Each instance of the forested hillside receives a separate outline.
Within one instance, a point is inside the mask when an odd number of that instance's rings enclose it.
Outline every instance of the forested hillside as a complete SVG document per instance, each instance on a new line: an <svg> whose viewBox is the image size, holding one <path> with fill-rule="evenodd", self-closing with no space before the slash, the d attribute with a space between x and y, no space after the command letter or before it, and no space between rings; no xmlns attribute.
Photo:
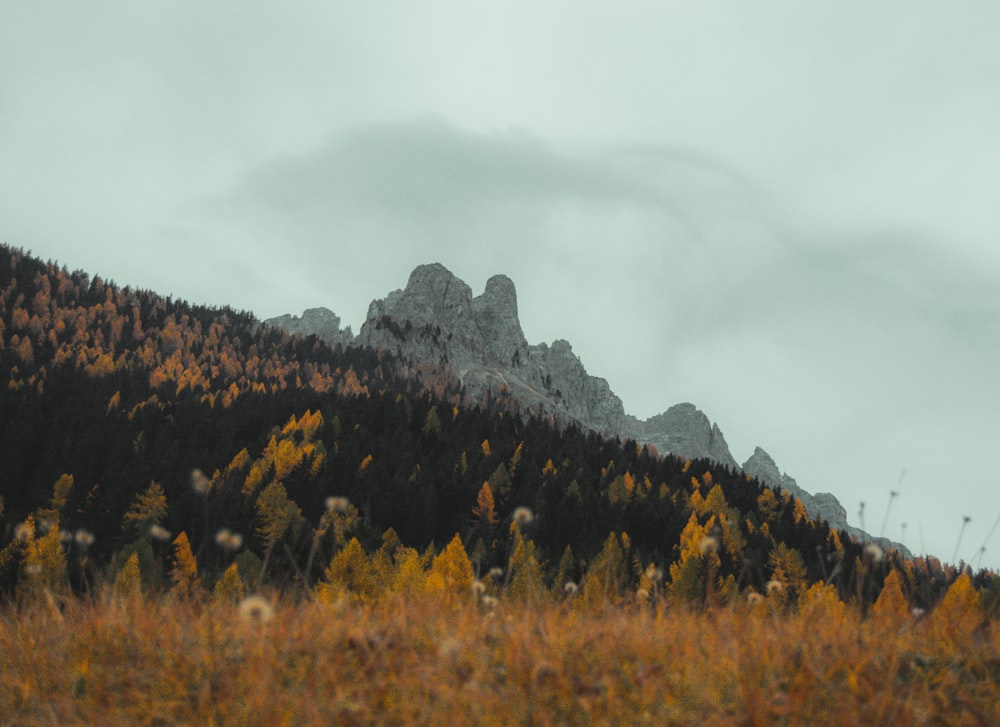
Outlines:
<svg viewBox="0 0 1000 727"><path fill-rule="evenodd" d="M63 269L6 246L0 252L0 583L8 596L40 573L85 591L97 572L113 579L131 558L139 563L144 587L155 592L176 583L181 554L203 584L215 584L233 561L242 575L294 593L331 576L327 565L350 544L368 553L403 545L425 554L425 563L457 535L477 574L517 567L554 591L586 580L594 562L614 571L610 593L616 597L645 585L688 602L732 600L777 584L794 598L816 583L831 585L842 600L873 603L890 571L898 571L913 606L931 607L957 574L931 559L904 562L898 554L860 545L807 517L800 502L718 465L658 456L630 441L613 441L517 412L503 394L468 403L455 383L434 370L418 370L377 350L336 348L261 326L248 312L201 307Z"/></svg>

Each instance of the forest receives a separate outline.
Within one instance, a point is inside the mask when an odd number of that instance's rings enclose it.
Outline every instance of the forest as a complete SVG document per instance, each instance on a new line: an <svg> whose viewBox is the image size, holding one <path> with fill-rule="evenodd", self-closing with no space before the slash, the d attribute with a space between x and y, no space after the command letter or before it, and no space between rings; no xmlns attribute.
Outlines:
<svg viewBox="0 0 1000 727"><path fill-rule="evenodd" d="M864 546L807 517L799 501L713 463L658 456L632 441L615 441L521 412L499 391L493 399L469 403L447 372L418 370L377 350L336 348L261 326L248 312L200 307L65 270L8 247L0 250L0 367L6 385L0 388L0 491L6 550L0 562L0 582L9 595L22 577L15 529L32 516L37 537L56 525L64 538L79 531L94 536L85 556L92 567L123 559L148 540L151 525L186 535L194 551L205 556L206 579L213 581L224 558L213 538L223 528L245 537L245 554L270 555L268 578L288 581L291 572L314 583L324 563L315 556L307 574L289 567L305 561L329 497L345 497L352 507L350 533L370 552L391 528L403 544L421 551L459 536L481 573L506 562L511 554L507 526L516 507L528 508L534 517L524 529L552 578L561 561L564 578L577 578L613 532L628 538L631 582L649 565L677 575L669 580L693 599L704 598L710 566L716 592L762 591L777 576L798 592L819 581L836 585L841 599L857 598L857 583L868 577L862 602L877 598L885 573L899 569L917 606L929 608L958 573L930 558L906 562L893 552L880 553L876 569ZM285 507L292 514L280 537L261 535L268 507ZM146 575L150 587L160 588L169 557ZM84 585L73 560L68 575L75 589ZM321 541L327 561L337 543ZM974 578L981 586L989 576L983 571Z"/></svg>
<svg viewBox="0 0 1000 727"><path fill-rule="evenodd" d="M637 622L671 608L700 613L764 602L771 614L842 608L865 620L886 612L907 620L933 610L955 590L974 596L977 629L991 624L1000 602L998 575L926 557L908 560L896 552L860 542L808 517L800 501L710 461L680 459L523 411L501 390L472 402L447 370L420 367L373 349L331 347L264 326L246 311L200 306L93 277L3 245L0 257L0 599L11 607L40 598L66 614L104 597L142 598L187 604L239 603L263 595L260 613L282 608L371 604L406 596L415 603L431 594L471 593L477 612L505 603L542 609L574 603L644 609ZM1000 674L995 662L981 678L994 691Z"/></svg>

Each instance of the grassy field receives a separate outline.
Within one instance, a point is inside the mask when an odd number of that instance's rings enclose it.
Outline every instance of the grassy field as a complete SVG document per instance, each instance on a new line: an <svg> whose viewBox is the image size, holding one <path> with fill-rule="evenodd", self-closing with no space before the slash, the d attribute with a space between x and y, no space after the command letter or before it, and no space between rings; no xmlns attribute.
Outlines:
<svg viewBox="0 0 1000 727"><path fill-rule="evenodd" d="M305 725L483 724L488 725L838 724L855 725L952 724L1000 724L1000 633L978 604L976 593L963 576L931 613L914 615L898 603L885 603L864 618L818 586L790 608L778 593L699 611L654 600L596 605L572 598L532 607L477 597L394 597L368 601L341 597L328 602L257 597L236 601L114 595L110 588L91 598L58 598L43 592L0 609L0 722L5 725Z"/></svg>

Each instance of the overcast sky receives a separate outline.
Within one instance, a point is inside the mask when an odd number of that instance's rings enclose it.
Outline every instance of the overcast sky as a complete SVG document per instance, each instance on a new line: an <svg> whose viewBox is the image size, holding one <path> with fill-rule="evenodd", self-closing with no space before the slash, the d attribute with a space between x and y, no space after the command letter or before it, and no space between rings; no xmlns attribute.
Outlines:
<svg viewBox="0 0 1000 727"><path fill-rule="evenodd" d="M492 273L505 273L516 282L523 328L530 343L568 339L590 373L607 378L630 412L643 418L690 400L720 425L738 462L762 445L806 490L836 493L855 525L864 500L866 529L951 560L966 516L958 557L1000 568L1000 532L988 535L1000 512L1000 203L1000 2L861 1L853 2L378 2L0 2L0 240L77 269L199 303L230 304L267 317L321 305L333 309L358 331L370 301L404 285L414 265L440 261L479 293ZM881 532L892 490L900 490Z"/></svg>

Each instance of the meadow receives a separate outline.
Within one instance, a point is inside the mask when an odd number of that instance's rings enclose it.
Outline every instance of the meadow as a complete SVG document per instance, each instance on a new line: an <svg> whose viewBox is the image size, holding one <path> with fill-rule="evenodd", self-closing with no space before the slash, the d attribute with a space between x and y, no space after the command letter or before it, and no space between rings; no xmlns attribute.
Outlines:
<svg viewBox="0 0 1000 727"><path fill-rule="evenodd" d="M506 597L476 580L466 594L432 587L362 599L353 593L324 591L309 599L264 594L233 598L217 591L214 596L182 596L174 591L150 597L137 588L126 594L110 584L83 598L38 591L0 608L0 719L4 725L390 725L437 724L529 725L810 724L821 725L1000 724L1000 634L967 576L960 576L933 611L912 613L891 586L866 614L838 600L829 586L815 585L792 604L781 590L695 609L649 593L605 601L586 600L576 593L531 602Z"/></svg>

